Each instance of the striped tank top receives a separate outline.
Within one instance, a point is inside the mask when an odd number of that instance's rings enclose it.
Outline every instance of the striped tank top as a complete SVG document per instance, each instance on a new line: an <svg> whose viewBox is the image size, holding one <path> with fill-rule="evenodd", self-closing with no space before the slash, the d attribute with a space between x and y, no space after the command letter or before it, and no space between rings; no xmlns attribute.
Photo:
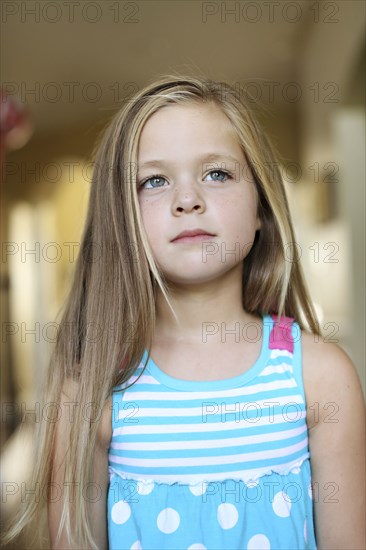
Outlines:
<svg viewBox="0 0 366 550"><path fill-rule="evenodd" d="M113 389L112 436L109 451L108 532L110 550L159 550L316 549L314 527L305 396L302 377L301 346L300 326L290 318L282 317L279 324L273 324L277 317L264 315L258 336L262 341L261 352L255 364L241 375L218 381L188 381L175 378L163 372L148 355L146 349L136 373L125 383Z"/></svg>

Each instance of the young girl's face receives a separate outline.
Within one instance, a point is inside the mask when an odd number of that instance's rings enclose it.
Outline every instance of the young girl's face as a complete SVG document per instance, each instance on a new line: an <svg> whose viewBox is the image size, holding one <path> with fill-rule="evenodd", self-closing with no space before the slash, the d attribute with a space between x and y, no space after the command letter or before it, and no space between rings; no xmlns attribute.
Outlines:
<svg viewBox="0 0 366 550"><path fill-rule="evenodd" d="M257 214L257 194L254 182L230 121L216 105L210 104L194 105L165 106L150 117L142 130L138 150L138 172L137 177L140 209L144 225L155 260L167 279L176 284L195 284L207 282L224 276L233 269L242 269L242 261L248 253L260 224ZM201 229L210 236L175 240L181 232Z"/></svg>

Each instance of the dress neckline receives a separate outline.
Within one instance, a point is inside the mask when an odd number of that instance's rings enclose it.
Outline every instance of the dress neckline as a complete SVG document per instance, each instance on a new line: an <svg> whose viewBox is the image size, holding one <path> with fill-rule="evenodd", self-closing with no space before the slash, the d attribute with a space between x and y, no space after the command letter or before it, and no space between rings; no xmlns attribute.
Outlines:
<svg viewBox="0 0 366 550"><path fill-rule="evenodd" d="M152 377L165 386L174 389L185 391L200 391L221 390L239 387L247 383L257 376L265 366L269 357L270 352L269 345L269 335L274 323L273 319L268 315L262 315L262 341L261 350L259 356L252 366L240 375L233 377L217 380L206 381L186 380L173 377L160 369L151 356L147 362L146 369ZM148 354L147 350L145 349L142 359L144 366L147 360Z"/></svg>

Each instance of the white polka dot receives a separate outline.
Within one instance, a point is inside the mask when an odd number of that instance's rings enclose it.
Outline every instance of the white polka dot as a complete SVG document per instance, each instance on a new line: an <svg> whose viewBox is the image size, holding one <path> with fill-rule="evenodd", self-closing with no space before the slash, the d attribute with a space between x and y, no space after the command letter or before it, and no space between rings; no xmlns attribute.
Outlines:
<svg viewBox="0 0 366 550"><path fill-rule="evenodd" d="M311 483L310 483L308 488L308 492L310 499L313 499L313 492Z"/></svg>
<svg viewBox="0 0 366 550"><path fill-rule="evenodd" d="M206 546L200 543L195 543L190 546L189 546L187 550L207 550Z"/></svg>
<svg viewBox="0 0 366 550"><path fill-rule="evenodd" d="M247 550L270 550L270 542L268 538L265 535L261 534L257 534L252 537L249 541L247 546Z"/></svg>
<svg viewBox="0 0 366 550"><path fill-rule="evenodd" d="M193 486L189 486L189 488L193 495L197 496L201 496L202 495L206 492L207 488L207 484L206 482L202 482L198 484Z"/></svg>
<svg viewBox="0 0 366 550"><path fill-rule="evenodd" d="M274 511L277 516L282 517L288 517L290 514L290 512L292 504L287 494L282 491L279 491L274 497L272 505Z"/></svg>
<svg viewBox="0 0 366 550"><path fill-rule="evenodd" d="M137 492L141 495L147 495L151 493L154 488L154 482L151 482L145 483L141 481L138 481L137 486Z"/></svg>
<svg viewBox="0 0 366 550"><path fill-rule="evenodd" d="M305 518L304 525L304 535L305 543L309 542L308 541L307 525L307 522Z"/></svg>
<svg viewBox="0 0 366 550"><path fill-rule="evenodd" d="M136 540L131 547L130 550L142 550L141 544L140 540Z"/></svg>
<svg viewBox="0 0 366 550"><path fill-rule="evenodd" d="M122 524L126 522L129 518L131 514L131 510L129 504L123 501L119 501L113 505L111 512L111 516L114 523L118 524Z"/></svg>
<svg viewBox="0 0 366 550"><path fill-rule="evenodd" d="M160 531L166 534L169 534L177 530L180 523L180 517L177 511L171 508L164 508L159 514L157 520L157 525Z"/></svg>
<svg viewBox="0 0 366 550"><path fill-rule="evenodd" d="M220 525L223 529L229 529L233 528L236 524L238 520L238 512L236 508L233 504L229 503L223 503L218 506L217 514L217 518Z"/></svg>

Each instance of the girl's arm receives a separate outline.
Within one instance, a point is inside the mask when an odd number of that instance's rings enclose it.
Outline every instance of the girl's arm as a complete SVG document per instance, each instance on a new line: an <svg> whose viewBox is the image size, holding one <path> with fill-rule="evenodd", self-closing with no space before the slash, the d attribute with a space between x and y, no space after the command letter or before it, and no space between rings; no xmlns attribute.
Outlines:
<svg viewBox="0 0 366 550"><path fill-rule="evenodd" d="M365 531L365 407L361 386L354 366L347 354L335 344L315 341L314 336L303 332L303 367L307 406L309 438L313 483L315 526L318 549L345 550L358 549L362 550L366 548Z"/></svg>
<svg viewBox="0 0 366 550"><path fill-rule="evenodd" d="M108 467L108 450L111 437L111 408L107 405L103 411L98 431L95 453L95 460L93 481L100 486L102 497L96 502L90 504L91 522L93 528L98 550L108 550L107 521L107 496L109 480ZM54 449L54 471L52 481L62 488L64 481L64 457L68 444L68 437L71 426L70 415L64 414L57 423ZM51 546L52 550L64 549L68 550L74 548L67 541L66 533L62 532L61 537L56 545L56 539L62 511L63 500L48 503L48 522ZM77 401L76 394L76 384L72 382L67 382L62 392L60 405L63 412L68 408L64 404Z"/></svg>

